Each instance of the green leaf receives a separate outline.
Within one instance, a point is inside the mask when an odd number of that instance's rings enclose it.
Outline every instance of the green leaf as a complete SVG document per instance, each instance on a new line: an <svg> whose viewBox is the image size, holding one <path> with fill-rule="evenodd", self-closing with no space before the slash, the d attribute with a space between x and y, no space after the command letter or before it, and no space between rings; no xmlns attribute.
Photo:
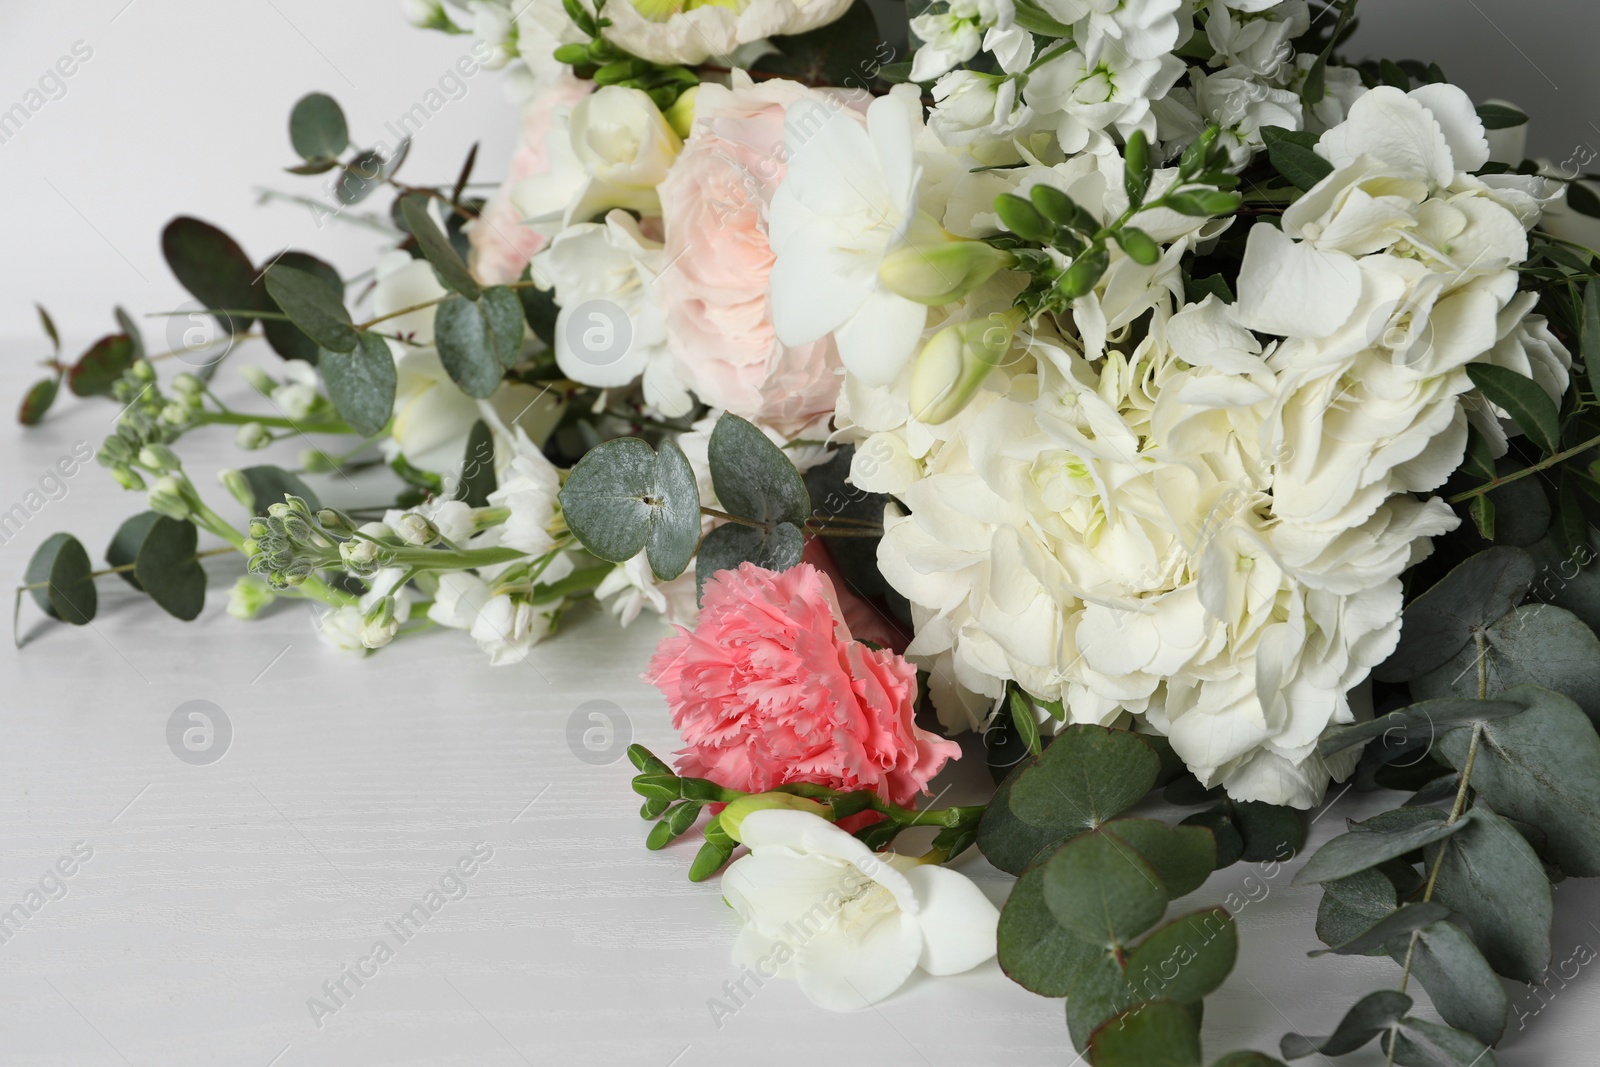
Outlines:
<svg viewBox="0 0 1600 1067"><path fill-rule="evenodd" d="M1493 547L1468 558L1404 608L1400 642L1387 661L1373 673L1377 680L1391 682L1409 681L1440 666L1472 640L1472 632L1498 620L1523 601L1538 569L1532 556L1521 548Z"/></svg>
<svg viewBox="0 0 1600 1067"><path fill-rule="evenodd" d="M613 562L624 562L645 549L656 577L664 581L682 573L694 553L700 535L699 496L692 468L675 443L665 440L658 454L639 439L625 438L606 442L590 450L573 469L559 496L570 530L592 554Z"/></svg>
<svg viewBox="0 0 1600 1067"><path fill-rule="evenodd" d="M725 509L734 515L767 525L786 522L801 526L809 516L811 503L804 481L789 458L761 430L738 416L726 414L717 421L708 445L708 464L718 500Z"/></svg>
<svg viewBox="0 0 1600 1067"><path fill-rule="evenodd" d="M1504 485L1488 494L1494 505L1496 515L1495 540L1499 544L1527 547L1544 536L1550 524L1551 510L1546 494L1537 478L1525 477ZM1522 464L1513 456L1508 455L1496 461L1496 472L1501 475L1510 474L1521 468Z"/></svg>
<svg viewBox="0 0 1600 1067"><path fill-rule="evenodd" d="M1107 946L1125 945L1159 921L1166 909L1169 892L1151 865L1130 847L1103 830L1076 836L1061 846L1045 865L1044 895L1048 908L1064 928L1091 943Z"/></svg>
<svg viewBox="0 0 1600 1067"><path fill-rule="evenodd" d="M522 308L511 289L495 287L484 291L479 299L449 299L438 306L435 321L435 340L441 361L454 382L471 397L486 398L498 388L506 369L515 364L520 354L525 329Z"/></svg>
<svg viewBox="0 0 1600 1067"><path fill-rule="evenodd" d="M1104 824L1101 831L1111 834L1132 848L1155 870L1173 900L1199 889L1215 868L1216 846L1214 835L1205 827L1190 825L1174 828L1156 819L1116 819Z"/></svg>
<svg viewBox="0 0 1600 1067"><path fill-rule="evenodd" d="M198 532L191 522L161 516L147 528L136 555L134 574L143 590L165 611L184 621L195 619L203 608L207 581L205 571L196 557Z"/></svg>
<svg viewBox="0 0 1600 1067"><path fill-rule="evenodd" d="M542 290L530 284L514 290L521 304L528 327L547 347L554 348L556 324L560 309L554 298L554 289ZM531 267L526 267L520 280L526 282L531 281Z"/></svg>
<svg viewBox="0 0 1600 1067"><path fill-rule="evenodd" d="M1446 1023L1471 1033L1488 1045L1497 1041L1505 1029L1508 1004L1504 988L1479 950L1462 930L1448 922L1441 921L1428 924L1417 931L1414 950L1410 949L1412 937L1405 937L1389 943L1388 954L1402 965L1410 950L1412 973L1419 981Z"/></svg>
<svg viewBox="0 0 1600 1067"><path fill-rule="evenodd" d="M879 43L885 39L879 31L870 5L863 0L856 0L835 21L806 32L777 38L773 43L780 52L762 56L752 62L752 69L784 75L803 84L849 86L865 89L873 64L863 58L873 56Z"/></svg>
<svg viewBox="0 0 1600 1067"><path fill-rule="evenodd" d="M133 363L136 357L134 345L126 334L114 334L100 338L82 355L68 373L67 380L70 390L76 395L82 397L109 395L114 384Z"/></svg>
<svg viewBox="0 0 1600 1067"><path fill-rule="evenodd" d="M1414 821L1399 825L1372 825L1376 820L1354 825L1351 831L1326 842L1295 875L1291 882L1296 885L1313 884L1340 879L1398 857L1454 834L1462 828L1460 823L1448 824L1440 811L1424 808L1403 809Z"/></svg>
<svg viewBox="0 0 1600 1067"><path fill-rule="evenodd" d="M1286 139L1281 139L1268 146L1268 158L1275 170L1294 187L1303 191L1308 191L1313 188L1334 169L1332 164L1310 148Z"/></svg>
<svg viewBox="0 0 1600 1067"><path fill-rule="evenodd" d="M29 590L38 606L50 616L75 625L85 625L94 618L97 608L97 593L91 573L92 569L87 552L76 538L66 533L56 533L46 539L35 552L25 572L25 584L38 587Z"/></svg>
<svg viewBox="0 0 1600 1067"><path fill-rule="evenodd" d="M1567 193L1566 202L1568 207L1580 214L1600 219L1600 197L1580 181L1573 181L1567 185Z"/></svg>
<svg viewBox="0 0 1600 1067"><path fill-rule="evenodd" d="M196 218L181 216L171 221L163 231L162 242L164 257L180 284L209 310L242 311L256 306L254 285L257 273L250 259L233 239L217 227ZM233 334L245 333L255 316L214 314L219 326Z"/></svg>
<svg viewBox="0 0 1600 1067"><path fill-rule="evenodd" d="M1486 629L1488 695L1502 700L1509 699L1502 690L1527 683L1553 690L1573 699L1598 724L1600 717L1600 639L1572 613L1553 605L1535 603L1521 606ZM1477 696L1477 651L1475 643L1464 648L1440 668L1411 682L1412 694L1420 699Z"/></svg>
<svg viewBox="0 0 1600 1067"><path fill-rule="evenodd" d="M1568 875L1590 877L1600 874L1600 749L1600 738L1582 710L1564 695L1532 685L1518 685L1504 692L1503 698L1525 704L1529 710L1520 715L1484 724L1471 784L1498 814L1540 827L1547 834L1548 854ZM1471 739L1464 731L1444 735L1435 746L1440 755L1458 770L1464 765Z"/></svg>
<svg viewBox="0 0 1600 1067"><path fill-rule="evenodd" d="M1010 806L1011 789L1018 777L1036 762L1030 759L1018 764L997 787L979 823L977 844L980 851L995 866L1013 875L1020 875L1043 853L1053 848L1073 831L1037 827L1018 818Z"/></svg>
<svg viewBox="0 0 1600 1067"><path fill-rule="evenodd" d="M316 364L321 345L293 322L275 318L263 318L262 323L263 331L269 344L280 357ZM344 283L335 268L314 256L299 251L285 251L272 262L274 267L280 266L302 272L321 282L331 301L343 309ZM263 273L263 290L258 297L263 311L289 313L273 298ZM336 315L334 321L349 325L349 315ZM335 332L342 334L335 326Z"/></svg>
<svg viewBox="0 0 1600 1067"><path fill-rule="evenodd" d="M998 963L1007 976L1024 988L1046 997L1066 996L1079 973L1105 952L1065 930L1050 911L1044 899L1045 865L1039 864L1025 871L1015 884L1001 912L997 932Z"/></svg>
<svg viewBox="0 0 1600 1067"><path fill-rule="evenodd" d="M311 93L301 98L292 109L289 124L291 142L295 150L303 159L321 161L335 158L342 154L349 145L348 128L345 117L338 103L330 96L320 93Z"/></svg>
<svg viewBox="0 0 1600 1067"><path fill-rule="evenodd" d="M1464 816L1465 828L1451 839L1440 864L1434 897L1470 922L1475 940L1491 966L1505 976L1530 984L1540 981L1550 963L1553 904L1549 882L1534 848L1511 824L1480 803Z"/></svg>
<svg viewBox="0 0 1600 1067"><path fill-rule="evenodd" d="M1069 1032L1075 1047L1081 1050L1087 1049L1093 1034L1105 1021L1138 1002L1138 997L1124 977L1123 968L1111 954L1100 951L1075 977L1068 992L1065 1011Z"/></svg>
<svg viewBox="0 0 1600 1067"><path fill-rule="evenodd" d="M799 563L804 550L804 536L797 527L784 521L770 532L736 523L727 523L714 529L704 538L699 547L696 573L698 597L703 594L705 584L721 571L736 569L741 563L750 562L767 570L784 571Z"/></svg>
<svg viewBox="0 0 1600 1067"><path fill-rule="evenodd" d="M115 569L135 564L139 549L152 526L163 516L153 511L145 511L129 518L120 525L106 551L105 557L108 564ZM118 571L118 576L138 590L143 591L143 587L133 570Z"/></svg>
<svg viewBox="0 0 1600 1067"><path fill-rule="evenodd" d="M59 355L61 347L61 342L58 330L51 316L42 305L36 302L35 306L41 327L52 344L53 348L53 353Z"/></svg>
<svg viewBox="0 0 1600 1067"><path fill-rule="evenodd" d="M461 480L457 497L475 509L488 506L488 496L498 487L495 471L495 450L492 432L484 420L480 419L473 423L463 460Z"/></svg>
<svg viewBox="0 0 1600 1067"><path fill-rule="evenodd" d="M401 210L406 229L415 237L424 256L434 268L442 285L470 301L477 301L482 291L465 263L435 222L422 202L415 198L407 197L402 201ZM440 305L441 314L445 305Z"/></svg>
<svg viewBox="0 0 1600 1067"><path fill-rule="evenodd" d="M1222 869L1232 865L1242 859L1245 846L1242 832L1224 804L1206 811L1195 813L1182 820L1181 825L1204 828L1212 833L1216 851L1215 869Z"/></svg>
<svg viewBox="0 0 1600 1067"><path fill-rule="evenodd" d="M1347 941L1308 953L1312 958L1330 954L1347 955L1367 954L1374 948L1385 946L1396 937L1400 937L1429 924L1447 918L1450 909L1432 901L1406 904Z"/></svg>
<svg viewBox="0 0 1600 1067"><path fill-rule="evenodd" d="M1440 733L1471 726L1475 723L1522 713L1524 706L1511 702L1446 697L1439 699L1421 701L1368 721L1327 730L1319 744L1319 752L1325 757L1358 744L1381 738L1386 748L1409 751L1419 747L1426 748Z"/></svg>
<svg viewBox="0 0 1600 1067"><path fill-rule="evenodd" d="M379 434L388 423L392 412L397 386L397 372L393 356L385 339L364 331L358 335L358 343L352 352L341 352L322 349L318 359L318 369L327 387L329 396L341 418L363 436Z"/></svg>
<svg viewBox="0 0 1600 1067"><path fill-rule="evenodd" d="M1466 366L1468 376L1488 400L1507 411L1528 439L1549 454L1560 450L1560 426L1558 409L1547 393L1530 378L1511 369L1486 363L1471 363Z"/></svg>
<svg viewBox="0 0 1600 1067"><path fill-rule="evenodd" d="M1257 1051L1241 1051L1228 1054L1214 1063L1211 1067L1287 1067L1280 1061Z"/></svg>
<svg viewBox="0 0 1600 1067"><path fill-rule="evenodd" d="M132 318L121 306L114 308L114 316L122 333L127 336L133 348L135 360L143 359L147 355L140 330Z"/></svg>
<svg viewBox="0 0 1600 1067"><path fill-rule="evenodd" d="M1243 839L1243 859L1248 862L1259 863L1275 860L1282 862L1291 858L1303 848L1306 838L1306 824L1304 815L1295 809L1258 802L1238 801L1233 804L1233 814Z"/></svg>
<svg viewBox="0 0 1600 1067"><path fill-rule="evenodd" d="M343 302L342 288L330 286L323 277L280 262L268 267L264 275L267 294L304 334L315 341L322 349L343 353L355 351L360 336L353 327L351 317Z"/></svg>
<svg viewBox="0 0 1600 1067"><path fill-rule="evenodd" d="M59 378L52 377L39 380L32 385L25 394L17 416L20 425L29 426L37 425L52 406L59 392Z"/></svg>
<svg viewBox="0 0 1600 1067"><path fill-rule="evenodd" d="M1025 696L1013 686L1009 693L1009 711L1014 728L1031 755L1039 755L1043 749L1037 721L1032 708Z"/></svg>
<svg viewBox="0 0 1600 1067"><path fill-rule="evenodd" d="M1600 280L1591 279L1584 287L1581 338L1581 357L1587 371L1591 389L1600 395Z"/></svg>
<svg viewBox="0 0 1600 1067"><path fill-rule="evenodd" d="M1170 1001L1156 1001L1139 1005L1108 1021L1096 1030L1090 1041L1091 1062L1096 1067L1201 1067L1201 1047L1199 1027L1190 1013L1178 1004Z"/></svg>
<svg viewBox="0 0 1600 1067"><path fill-rule="evenodd" d="M1159 771L1160 760L1148 744L1131 732L1074 723L1060 731L1036 762L1018 777L1010 792L1010 808L1020 818L1038 827L1069 832L1093 829L1130 807L1152 789Z"/></svg>
<svg viewBox="0 0 1600 1067"><path fill-rule="evenodd" d="M1330 946L1348 943L1396 910L1398 903L1396 888L1389 878L1378 869L1369 868L1343 878L1324 883L1316 924L1317 937L1325 944ZM1366 954L1376 955L1384 953L1379 945Z"/></svg>
<svg viewBox="0 0 1600 1067"><path fill-rule="evenodd" d="M1403 1020L1394 1043L1395 1051L1394 1062L1401 1067L1495 1067L1497 1061L1488 1048L1469 1034L1435 1023L1409 1017Z"/></svg>
<svg viewBox="0 0 1600 1067"><path fill-rule="evenodd" d="M250 487L254 502L253 515L265 515L271 503L282 503L288 494L302 498L313 512L321 507L318 497L295 473L273 465L258 465L241 469L240 473L245 477Z"/></svg>
<svg viewBox="0 0 1600 1067"><path fill-rule="evenodd" d="M1015 24L1032 33L1054 38L1068 37L1072 35L1072 28L1051 16L1034 0L1015 0Z"/></svg>
<svg viewBox="0 0 1600 1067"><path fill-rule="evenodd" d="M1365 1046L1381 1033L1390 1029L1411 1009L1413 1002L1410 997L1392 990L1379 990L1364 997L1349 1010L1332 1035L1324 1038L1309 1038L1291 1032L1281 1040L1281 1051L1284 1059L1294 1059L1318 1053L1328 1056L1346 1055Z"/></svg>
<svg viewBox="0 0 1600 1067"><path fill-rule="evenodd" d="M1477 106L1476 111L1486 130L1495 130L1520 126L1528 123L1528 116L1515 108L1499 104L1484 104Z"/></svg>
<svg viewBox="0 0 1600 1067"><path fill-rule="evenodd" d="M1238 935L1234 920L1224 908L1214 907L1179 918L1153 931L1129 956L1125 974L1129 983L1146 999L1164 999L1182 1003L1198 1001L1219 987L1231 971L1237 959Z"/></svg>

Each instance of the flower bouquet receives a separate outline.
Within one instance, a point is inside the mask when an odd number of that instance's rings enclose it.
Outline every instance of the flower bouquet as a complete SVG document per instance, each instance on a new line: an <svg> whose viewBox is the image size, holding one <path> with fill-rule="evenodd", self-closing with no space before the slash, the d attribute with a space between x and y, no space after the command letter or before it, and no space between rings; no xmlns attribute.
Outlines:
<svg viewBox="0 0 1600 1067"><path fill-rule="evenodd" d="M894 993L913 972L956 974L996 956L1010 980L1065 1003L1069 1041L1096 1067L1279 1064L1261 1051L1202 1056L1201 1006L1234 967L1239 937L1228 905L1167 915L1221 866L1289 861L1332 781L1395 801L1299 863L1294 881L1323 891L1315 932L1334 954L1389 955L1397 970L1328 1036L1285 1035L1283 1059L1378 1049L1393 1065L1490 1065L1508 1019L1505 979L1539 984L1551 963L1552 880L1600 874L1600 540L1600 257L1562 232L1600 204L1573 172L1522 158L1524 115L1504 103L1475 104L1433 64L1345 57L1356 0L935 0L882 27L862 0L478 0L463 10L412 0L415 25L474 37L470 65L501 70L523 116L512 167L480 198L472 156L452 183L403 179L407 143L357 148L336 100L312 93L289 116L295 175L320 176L328 214L387 197L395 247L357 279L298 249L257 261L212 223L179 217L162 234L166 260L221 333L181 354L192 369L163 379L131 316L74 362L55 354L21 406L24 424L42 421L63 385L123 409L95 459L148 506L119 527L99 572L69 533L45 541L23 586L46 614L79 625L95 616L97 576L116 572L181 620L201 612L211 552L245 557L228 612L248 620L282 597L313 601L324 640L362 655L437 626L466 631L495 665L520 661L585 599L606 604L624 626L649 611L674 627L645 669L684 741L670 761L632 747L650 849L698 836L688 877L713 879L743 922L735 954L762 976L789 975L822 1008L860 1008ZM313 434L298 470L258 464L225 469L220 483L247 516L188 478L180 451L230 426L241 450ZM942 807L931 782L977 730L996 786L984 804ZM209 385L236 340L261 336L283 362L240 370L263 398L251 411L225 406ZM305 478L366 467L392 471L393 505L368 511L321 498ZM957 868L972 848L1017 880L999 909ZM1190 813L1175 823L1127 814L1154 793Z"/></svg>

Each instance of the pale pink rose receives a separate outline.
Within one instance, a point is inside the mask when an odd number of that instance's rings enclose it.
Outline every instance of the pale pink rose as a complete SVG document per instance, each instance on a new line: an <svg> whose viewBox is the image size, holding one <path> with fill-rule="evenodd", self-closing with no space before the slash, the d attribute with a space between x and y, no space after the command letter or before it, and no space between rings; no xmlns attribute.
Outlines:
<svg viewBox="0 0 1600 1067"><path fill-rule="evenodd" d="M736 570L723 570L706 583L698 626L662 641L645 677L665 693L673 721L689 746L677 753L678 772L748 792L764 792L785 784L803 782L845 790L869 790L890 803L909 805L947 761L960 756L959 746L916 727L913 717L918 686L914 667L894 652L874 650L855 640L842 619L833 583L807 562L778 573L745 562Z"/></svg>
<svg viewBox="0 0 1600 1067"><path fill-rule="evenodd" d="M775 259L768 241L768 204L786 172L784 138L785 107L798 103L815 107L818 127L825 116L849 107L847 98L777 79L754 84L737 72L733 89L702 82L696 98L693 125L683 151L659 189L665 232L664 272L658 279L670 345L683 381L707 404L771 426L788 436L834 408L840 382L836 372L840 365L832 336L804 346L786 347L778 341L771 320L768 277Z"/></svg>
<svg viewBox="0 0 1600 1067"><path fill-rule="evenodd" d="M557 115L587 95L593 87L591 82L580 80L564 69L564 73L548 87L542 89L523 106L520 140L512 158L508 175L484 206L479 219L466 227L471 249L470 266L479 280L492 286L517 281L533 255L546 246L547 236L524 224L511 193L520 181L548 173L551 163L548 141ZM566 136L564 129L556 127L554 136Z"/></svg>

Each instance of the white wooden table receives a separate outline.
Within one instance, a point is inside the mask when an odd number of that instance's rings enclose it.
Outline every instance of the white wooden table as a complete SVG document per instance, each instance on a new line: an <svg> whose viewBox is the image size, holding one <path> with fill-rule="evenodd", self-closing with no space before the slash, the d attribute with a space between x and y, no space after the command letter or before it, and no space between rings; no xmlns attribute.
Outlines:
<svg viewBox="0 0 1600 1067"><path fill-rule="evenodd" d="M225 615L225 590L242 565L233 555L209 560L214 588L198 621L180 625L114 578L100 580L100 613L89 628L47 622L30 603L23 611L24 648L0 650L0 917L61 865L74 873L47 881L40 904L0 946L0 1064L279 1067L747 1064L1072 1065L1061 1005L1013 986L992 963L957 978L917 978L873 1010L843 1016L819 1011L781 980L729 997L734 919L715 886L685 880L695 843L648 853L623 749L629 736L664 755L676 746L660 696L637 677L661 631L649 618L621 631L606 614L584 608L524 666L491 668L464 634L427 633L361 661L318 643L301 604L290 603L247 625ZM1208 1004L1207 1052L1275 1046L1284 1031L1326 1032L1359 995L1399 977L1387 960L1306 957L1318 893L1244 864L1218 874L1187 903L1196 907L1239 894L1240 966ZM116 523L144 505L90 465L0 550L0 570L17 582L35 545L57 529L78 533L97 560ZM1513 1067L1592 1064L1600 1030L1600 975L1586 967L1512 1038L1500 1061ZM110 403L64 401L42 429L1 428L0 511L19 500L75 441L99 442L116 410ZM182 761L168 745L168 723L179 706L200 699L222 708L233 732L224 756L206 766ZM1581 943L1600 945L1594 884L1558 886L1557 962ZM219 428L182 447L197 485L210 486L217 467L248 462ZM614 748L597 758L584 747L585 701L616 705ZM6 344L0 394L9 409L25 382L27 345ZM420 931L398 921L464 859L474 874L447 882ZM960 865L999 903L1011 881L972 853ZM1314 843L1375 805L1350 799L1315 822ZM986 773L971 754L950 797L978 795ZM223 397L245 403L245 386L225 367L217 382ZM331 501L378 495L318 481ZM716 1024L711 998L738 1010Z"/></svg>

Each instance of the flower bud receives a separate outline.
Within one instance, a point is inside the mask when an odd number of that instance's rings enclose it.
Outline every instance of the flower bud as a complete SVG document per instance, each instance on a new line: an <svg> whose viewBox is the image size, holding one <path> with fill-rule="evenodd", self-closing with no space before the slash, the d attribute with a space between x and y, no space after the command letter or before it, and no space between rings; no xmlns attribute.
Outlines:
<svg viewBox="0 0 1600 1067"><path fill-rule="evenodd" d="M416 28L438 30L449 33L459 33L463 31L453 23L440 0L403 0L403 12L407 20Z"/></svg>
<svg viewBox="0 0 1600 1067"><path fill-rule="evenodd" d="M681 138L687 139L690 135L694 115L695 101L698 95L699 87L697 83L678 96L677 100L666 110L665 115L669 124Z"/></svg>
<svg viewBox="0 0 1600 1067"><path fill-rule="evenodd" d="M942 328L929 340L917 358L912 375L910 398L912 412L919 421L931 424L947 421L967 404L990 371L998 366L1008 351L1015 331L1021 320L1021 312L1014 309L983 319L971 320Z"/></svg>
<svg viewBox="0 0 1600 1067"><path fill-rule="evenodd" d="M145 385L155 381L156 377L155 370L147 360L142 359L133 363L126 373Z"/></svg>
<svg viewBox="0 0 1600 1067"><path fill-rule="evenodd" d="M113 477L123 488L136 491L145 489L145 483L142 477L130 467L125 465L119 465L113 469Z"/></svg>
<svg viewBox="0 0 1600 1067"><path fill-rule="evenodd" d="M353 520L342 512L333 508L323 508L316 513L316 521L320 526L332 533L343 536L351 536L357 528Z"/></svg>
<svg viewBox="0 0 1600 1067"><path fill-rule="evenodd" d="M260 518L252 518L248 524L247 531L249 537L256 540L263 540L271 536L271 530L266 521Z"/></svg>
<svg viewBox="0 0 1600 1067"><path fill-rule="evenodd" d="M174 428L182 428L187 426L193 417L193 413L188 404L175 400L167 403L161 408L158 418L163 425Z"/></svg>
<svg viewBox="0 0 1600 1067"><path fill-rule="evenodd" d="M272 441L271 433L260 423L252 421L241 425L236 432L236 446L242 450L251 451L259 450L268 446Z"/></svg>
<svg viewBox="0 0 1600 1067"><path fill-rule="evenodd" d="M246 621L256 619L262 610L275 601L276 595L264 581L257 577L246 575L239 578L230 590L227 608L228 613L234 618Z"/></svg>
<svg viewBox="0 0 1600 1067"><path fill-rule="evenodd" d="M729 803L719 815L720 826L733 840L739 841L743 818L753 812L762 810L783 809L807 812L831 821L834 815L830 806L813 800L781 792L771 792L760 794L743 796Z"/></svg>
<svg viewBox="0 0 1600 1067"><path fill-rule="evenodd" d="M395 599L391 596L385 596L380 598L367 610L362 619L359 634L362 645L369 649L381 648L392 642L399 629L399 621L395 615Z"/></svg>
<svg viewBox="0 0 1600 1067"><path fill-rule="evenodd" d="M197 398L203 394L205 387L203 382L195 374L184 372L177 375L170 384L173 392L185 398L192 397Z"/></svg>
<svg viewBox="0 0 1600 1067"><path fill-rule="evenodd" d="M284 520L285 532L290 540L301 544L313 543L314 532L310 524L298 515L292 515Z"/></svg>
<svg viewBox="0 0 1600 1067"><path fill-rule="evenodd" d="M441 536L436 526L425 517L414 512L404 513L395 525L395 534L407 544L419 547L424 547L437 543Z"/></svg>
<svg viewBox="0 0 1600 1067"><path fill-rule="evenodd" d="M928 245L909 244L888 254L879 266L879 279L885 287L901 297L931 306L938 306L959 300L996 273L1015 262L1011 254L983 242L956 239Z"/></svg>
<svg viewBox="0 0 1600 1067"><path fill-rule="evenodd" d="M330 473L337 469L337 465L327 453L319 449L312 448L301 451L299 458L300 466L304 473Z"/></svg>
<svg viewBox="0 0 1600 1067"><path fill-rule="evenodd" d="M255 505L253 489L245 475L237 469L224 469L218 472L218 481L241 505L248 509L253 510ZM253 520L250 528L256 527Z"/></svg>
<svg viewBox="0 0 1600 1067"><path fill-rule="evenodd" d="M191 514L191 508L183 485L177 478L167 475L159 478L151 485L148 495L148 505L150 509L168 517L180 520L187 520Z"/></svg>
<svg viewBox="0 0 1600 1067"><path fill-rule="evenodd" d="M384 547L370 541L353 539L340 544L340 556L346 568L353 573L359 575L369 574L378 569L384 551Z"/></svg>
<svg viewBox="0 0 1600 1067"><path fill-rule="evenodd" d="M181 460L171 448L161 444L149 444L140 450L138 458L140 465L158 473L166 473L182 469Z"/></svg>
<svg viewBox="0 0 1600 1067"><path fill-rule="evenodd" d="M269 396L276 387L278 383L262 369L255 366L247 365L240 368L240 374L251 387L263 395Z"/></svg>
<svg viewBox="0 0 1600 1067"><path fill-rule="evenodd" d="M97 456L97 460L104 466L112 467L126 465L133 459L133 451L128 442L121 437L113 434L105 439Z"/></svg>

